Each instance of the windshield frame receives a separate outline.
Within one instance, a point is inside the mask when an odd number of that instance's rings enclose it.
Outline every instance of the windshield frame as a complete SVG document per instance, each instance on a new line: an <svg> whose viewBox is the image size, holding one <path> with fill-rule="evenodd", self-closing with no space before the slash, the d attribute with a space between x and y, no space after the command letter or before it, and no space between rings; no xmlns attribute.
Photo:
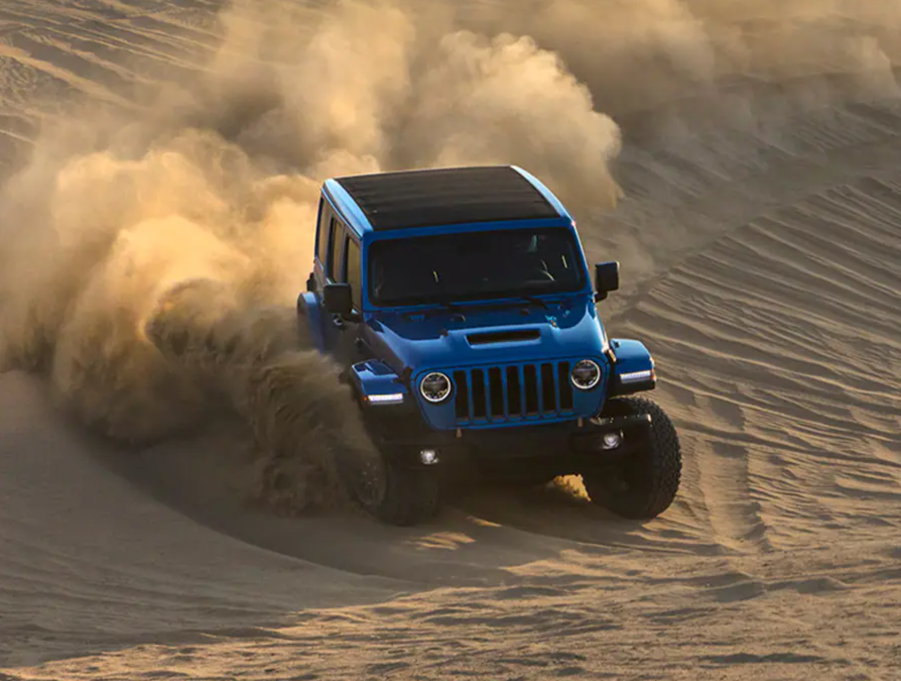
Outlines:
<svg viewBox="0 0 901 681"><path fill-rule="evenodd" d="M452 228L431 228L398 230L399 233L389 233L374 239L368 239L366 244L364 294L365 298L364 309L381 311L436 308L455 303L467 306L502 303L506 301L523 301L524 297L546 300L582 295L593 295L593 287L580 237L574 223L569 220L549 219L517 222L511 224L483 223L464 225L456 225ZM372 293L373 247L383 242L399 239L406 241L422 238L492 232L525 231L566 231L573 244L579 283L577 287L551 291L545 293L531 289L524 291L522 289L465 295L455 295L423 301L416 297L381 302Z"/></svg>

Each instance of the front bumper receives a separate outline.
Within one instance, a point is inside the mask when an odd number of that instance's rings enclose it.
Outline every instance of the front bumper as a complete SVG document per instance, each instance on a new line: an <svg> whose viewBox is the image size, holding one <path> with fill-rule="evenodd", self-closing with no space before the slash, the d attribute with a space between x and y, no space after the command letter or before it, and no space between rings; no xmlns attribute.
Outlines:
<svg viewBox="0 0 901 681"><path fill-rule="evenodd" d="M384 435L378 438L383 452L412 466L421 466L421 451L428 449L437 452L437 465L451 465L458 462L466 462L493 467L531 462L550 468L558 475L578 472L591 465L619 460L643 449L650 435L651 419L650 415L630 415L605 418L587 419L563 423L492 429L445 431L425 431L416 433ZM620 443L614 447L605 446L604 436L613 433L620 437Z"/></svg>

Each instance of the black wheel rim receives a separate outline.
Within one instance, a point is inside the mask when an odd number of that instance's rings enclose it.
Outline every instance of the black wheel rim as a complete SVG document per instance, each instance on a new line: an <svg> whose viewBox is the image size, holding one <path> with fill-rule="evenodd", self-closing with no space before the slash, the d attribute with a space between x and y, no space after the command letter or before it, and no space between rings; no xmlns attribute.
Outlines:
<svg viewBox="0 0 901 681"><path fill-rule="evenodd" d="M388 484L386 467L382 461L377 466L375 462L367 462L353 472L351 484L352 493L359 503L367 508L377 508L384 500Z"/></svg>

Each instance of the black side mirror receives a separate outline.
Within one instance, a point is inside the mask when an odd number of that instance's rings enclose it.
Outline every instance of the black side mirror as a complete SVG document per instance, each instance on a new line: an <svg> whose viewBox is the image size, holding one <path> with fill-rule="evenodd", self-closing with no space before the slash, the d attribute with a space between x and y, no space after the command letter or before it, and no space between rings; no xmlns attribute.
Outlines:
<svg viewBox="0 0 901 681"><path fill-rule="evenodd" d="M595 269L596 291L595 300L605 300L609 293L619 289L619 261L610 261L596 264Z"/></svg>
<svg viewBox="0 0 901 681"><path fill-rule="evenodd" d="M323 293L324 307L328 313L339 315L343 317L351 314L353 309L352 292L351 286L346 283L329 283L324 286Z"/></svg>

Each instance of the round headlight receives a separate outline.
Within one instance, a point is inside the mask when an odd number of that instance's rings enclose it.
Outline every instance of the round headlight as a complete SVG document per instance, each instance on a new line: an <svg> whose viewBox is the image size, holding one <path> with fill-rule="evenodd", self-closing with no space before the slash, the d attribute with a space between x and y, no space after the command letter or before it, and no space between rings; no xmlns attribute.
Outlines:
<svg viewBox="0 0 901 681"><path fill-rule="evenodd" d="M442 402L450 395L451 389L451 383L449 377L440 372L431 372L422 379L420 385L420 391L423 397L429 402L435 404Z"/></svg>
<svg viewBox="0 0 901 681"><path fill-rule="evenodd" d="M581 390L589 390L595 387L599 382L601 378L601 371L599 365L591 359L585 359L576 363L571 373L571 379L574 386Z"/></svg>

